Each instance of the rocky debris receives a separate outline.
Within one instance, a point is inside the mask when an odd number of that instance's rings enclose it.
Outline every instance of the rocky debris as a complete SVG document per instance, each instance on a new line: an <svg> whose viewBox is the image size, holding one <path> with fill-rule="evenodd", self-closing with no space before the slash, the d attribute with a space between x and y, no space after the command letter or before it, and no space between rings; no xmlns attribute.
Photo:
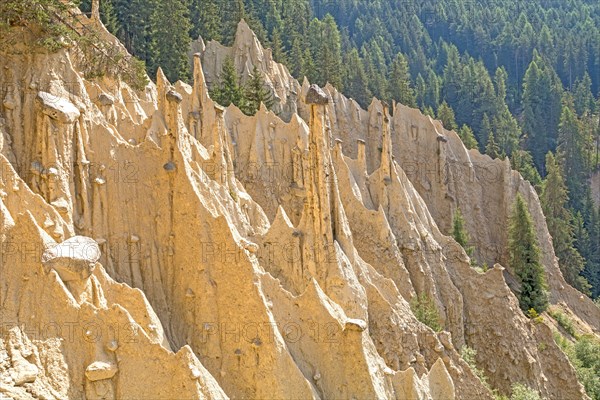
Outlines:
<svg viewBox="0 0 600 400"><path fill-rule="evenodd" d="M27 383L33 383L39 375L39 368L35 365L26 359L32 356L31 344L27 344L25 339L19 328L15 327L8 332L7 349L10 357L11 367L9 371L10 376L16 386L21 386Z"/></svg>
<svg viewBox="0 0 600 400"><path fill-rule="evenodd" d="M75 121L80 117L80 113L77 107L67 99L50 94L46 92L40 91L37 95L36 99L42 107L42 112L51 118L65 124L73 123Z"/></svg>
<svg viewBox="0 0 600 400"><path fill-rule="evenodd" d="M21 386L27 383L33 383L39 373L38 368L34 365L21 358L22 359L13 360L12 368L11 372L11 376L16 386Z"/></svg>

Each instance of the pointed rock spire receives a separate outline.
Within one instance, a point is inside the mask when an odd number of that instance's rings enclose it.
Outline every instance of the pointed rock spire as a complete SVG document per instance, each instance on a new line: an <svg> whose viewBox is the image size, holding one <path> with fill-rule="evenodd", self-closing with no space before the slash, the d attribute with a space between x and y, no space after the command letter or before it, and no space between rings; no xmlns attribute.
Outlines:
<svg viewBox="0 0 600 400"><path fill-rule="evenodd" d="M332 172L328 146L326 141L325 124L326 105L328 101L328 97L323 90L316 85L311 85L306 96L306 102L310 108L310 124L308 161L304 175L307 179L307 201L305 205L305 213L310 215L316 237L325 237L327 243L333 243L333 235L331 222L329 185Z"/></svg>
<svg viewBox="0 0 600 400"><path fill-rule="evenodd" d="M391 179L392 161L392 147L389 123L390 123L388 105L384 103L383 106L383 112L382 135L382 144L381 165L382 173L385 179Z"/></svg>
<svg viewBox="0 0 600 400"><path fill-rule="evenodd" d="M200 141L201 143L206 144L204 140L208 136L206 131L207 123L207 114L206 110L213 105L209 97L206 81L201 63L201 53L195 53L193 57L193 82L191 103L190 112L188 116L188 129L191 135Z"/></svg>

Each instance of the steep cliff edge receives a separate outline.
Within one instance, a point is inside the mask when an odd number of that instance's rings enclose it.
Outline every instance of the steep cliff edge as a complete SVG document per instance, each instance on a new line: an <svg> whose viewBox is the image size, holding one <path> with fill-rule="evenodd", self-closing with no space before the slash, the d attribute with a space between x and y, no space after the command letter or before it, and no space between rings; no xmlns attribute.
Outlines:
<svg viewBox="0 0 600 400"><path fill-rule="evenodd" d="M500 265L478 275L457 242L444 235L456 200L466 216L498 227L469 226L472 235L500 245L507 209L517 190L527 194L545 250L553 254L536 195L517 174L507 169L491 191L502 197L482 211L478 193L437 180L448 159L481 160L480 155L466 151L456 136L416 111L396 105L392 111L375 99L367 112L329 87L324 89L293 81L283 66L276 66L241 23L236 43L253 43L235 64L244 66L267 60L260 69L281 85L285 121L263 107L254 117L245 116L234 106L224 109L210 100L200 55L194 56L194 85L168 82L159 69L156 82L138 93L117 78L83 79L73 48L55 53L3 54L0 60L0 81L3 85L0 131L0 205L1 285L0 393L17 398L307 398L485 399L493 397L457 353L465 343L474 348L494 387L507 394L512 383L525 383L549 398L585 398L571 365L552 339L547 323L535 324L522 315ZM565 284L553 259L546 259L555 301L562 301L596 331L599 313ZM419 293L431 297L439 311L444 331L436 333L415 318L408 303ZM410 164L438 175L423 182L416 178ZM491 261L503 262L505 255L487 250ZM97 20L88 22L111 40ZM206 76L213 70L204 52ZM289 103L292 90L297 93L297 104Z"/></svg>

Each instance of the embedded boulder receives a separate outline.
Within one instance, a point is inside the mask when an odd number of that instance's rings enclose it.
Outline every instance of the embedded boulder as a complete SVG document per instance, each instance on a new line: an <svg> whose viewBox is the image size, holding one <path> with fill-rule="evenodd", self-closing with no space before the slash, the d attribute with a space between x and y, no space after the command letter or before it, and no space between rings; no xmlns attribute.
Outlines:
<svg viewBox="0 0 600 400"><path fill-rule="evenodd" d="M54 269L65 282L76 280L85 280L91 275L101 254L98 244L95 240L82 236L75 236L63 242L47 249L42 256L42 262L44 266L50 269Z"/></svg>
<svg viewBox="0 0 600 400"><path fill-rule="evenodd" d="M93 381L91 382L102 380L109 379L113 377L117 373L118 369L116 365L112 363L101 361L95 361L86 368L85 374L88 380Z"/></svg>
<svg viewBox="0 0 600 400"><path fill-rule="evenodd" d="M39 91L36 99L42 107L42 112L51 118L65 124L72 123L78 119L80 115L80 113L76 106L66 99L61 97L56 96L46 92Z"/></svg>
<svg viewBox="0 0 600 400"><path fill-rule="evenodd" d="M305 102L309 104L325 105L329 103L329 97L317 84L311 84L306 95Z"/></svg>

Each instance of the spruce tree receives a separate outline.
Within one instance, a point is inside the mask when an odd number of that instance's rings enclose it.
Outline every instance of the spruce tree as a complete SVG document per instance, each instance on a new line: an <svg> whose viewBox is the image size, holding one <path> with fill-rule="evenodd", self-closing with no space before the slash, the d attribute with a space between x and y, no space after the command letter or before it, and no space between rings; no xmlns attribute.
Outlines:
<svg viewBox="0 0 600 400"><path fill-rule="evenodd" d="M470 127L465 124L464 123L460 129L459 128L458 134L466 148L468 149L472 149L477 148L478 144L473 133L473 132Z"/></svg>
<svg viewBox="0 0 600 400"><path fill-rule="evenodd" d="M343 90L342 79L342 66L341 43L340 33L333 17L328 13L324 18L322 22L316 25L318 28L317 36L311 40L316 41L317 48L315 61L317 76L316 83L322 86L329 82L339 90Z"/></svg>
<svg viewBox="0 0 600 400"><path fill-rule="evenodd" d="M433 69L429 69L427 76L427 81L425 94L424 99L424 103L429 106L437 108L440 102L440 78L438 77Z"/></svg>
<svg viewBox="0 0 600 400"><path fill-rule="evenodd" d="M489 135L488 140L486 146L485 153L493 159L499 158L501 154L500 153L500 149L497 143L496 143L494 135L492 131Z"/></svg>
<svg viewBox="0 0 600 400"><path fill-rule="evenodd" d="M421 109L425 111L427 92L427 85L424 79L420 73L416 77L415 92L415 98L417 106ZM438 104L430 105L432 104L426 104L431 108L435 107L436 109L438 106Z"/></svg>
<svg viewBox="0 0 600 400"><path fill-rule="evenodd" d="M365 63L365 71L369 79L369 89L373 95L381 99L389 98L388 91L388 72L384 54L376 40L371 40L361 48L361 55Z"/></svg>
<svg viewBox="0 0 600 400"><path fill-rule="evenodd" d="M473 247L469 246L470 238L468 232L466 231L464 218L463 217L459 207L457 208L454 215L453 220L453 224L452 235L456 242L460 244L468 255L472 256L474 250Z"/></svg>
<svg viewBox="0 0 600 400"><path fill-rule="evenodd" d="M586 188L588 187L590 156L591 138L581 124L570 105L564 104L562 112L559 127L559 141L557 155L564 174L568 178L567 185L570 197L569 204L572 208L579 210L583 209Z"/></svg>
<svg viewBox="0 0 600 400"><path fill-rule="evenodd" d="M502 154L511 155L512 152L519 149L519 140L521 136L521 130L517 121L512 115L504 103L503 109L500 113L494 117L491 123L491 128L495 134L495 139Z"/></svg>
<svg viewBox="0 0 600 400"><path fill-rule="evenodd" d="M261 74L255 64L249 80L247 81L245 89L245 102L243 111L248 115L254 115L259 108L262 102L269 110L274 104L272 93L266 88Z"/></svg>
<svg viewBox="0 0 600 400"><path fill-rule="evenodd" d="M282 42L281 35L278 28L274 28L271 39L270 44L272 50L273 58L276 62L286 64L288 63L287 56Z"/></svg>
<svg viewBox="0 0 600 400"><path fill-rule="evenodd" d="M591 90L592 83L589 75L586 71L582 79L576 81L573 95L574 97L574 107L576 111L578 116L582 116L587 113L593 112L595 108L595 100Z"/></svg>
<svg viewBox="0 0 600 400"><path fill-rule="evenodd" d="M404 105L411 107L416 107L416 102L414 90L411 86L409 69L407 59L402 53L399 52L392 64L389 80L389 89L391 98Z"/></svg>
<svg viewBox="0 0 600 400"><path fill-rule="evenodd" d="M221 72L219 76L219 86L211 91L210 95L217 103L225 107L226 107L233 103L241 109L244 110L246 105L245 102L245 98L243 89L239 83L239 78L232 59L231 57L227 57L224 61Z"/></svg>
<svg viewBox="0 0 600 400"><path fill-rule="evenodd" d="M506 86L506 82L508 75L506 71L502 66L496 69L494 77L494 83L497 99L498 97L499 107L505 104L505 102L507 91Z"/></svg>
<svg viewBox="0 0 600 400"><path fill-rule="evenodd" d="M345 81L347 84L345 91L347 96L357 101L362 106L366 108L371 100L371 93L368 87L368 78L364 70L363 64L358 53L357 49L352 49L345 59Z"/></svg>
<svg viewBox="0 0 600 400"><path fill-rule="evenodd" d="M315 82L317 78L317 74L314 59L312 54L309 48L306 48L303 53L302 66L300 76L305 77L311 82Z"/></svg>
<svg viewBox="0 0 600 400"><path fill-rule="evenodd" d="M221 29L223 24L221 14L219 10L218 0L192 0L190 7L193 27L191 32L193 39L201 36L206 43L211 40L222 41Z"/></svg>
<svg viewBox="0 0 600 400"><path fill-rule="evenodd" d="M303 50L302 48L301 39L297 37L293 41L292 47L290 53L289 62L290 60L290 72L294 77L302 82L303 60Z"/></svg>
<svg viewBox="0 0 600 400"><path fill-rule="evenodd" d="M156 61L157 55L153 49L154 37L152 25L152 20L157 21L155 16L158 0L132 0L128 2L122 1L119 2L118 12L123 28L123 32L120 38L124 43L126 47L132 54L145 62L148 74L152 76L156 73L156 69L158 65Z"/></svg>
<svg viewBox="0 0 600 400"><path fill-rule="evenodd" d="M510 157L511 164L511 168L517 171L521 174L523 178L529 181L534 187L538 188L541 184L542 180L538 172L533 163L533 160L531 155L528 151L524 150L517 150L512 153Z"/></svg>
<svg viewBox="0 0 600 400"><path fill-rule="evenodd" d="M245 5L243 0L219 0L219 9L220 13L223 17L222 36L222 44L230 46L233 43L239 22L243 19L245 19L249 16L246 13Z"/></svg>
<svg viewBox="0 0 600 400"><path fill-rule="evenodd" d="M568 283L582 292L588 294L589 292L589 285L585 278L579 275L584 270L585 261L581 255L574 246L575 236L574 237L573 217L571 213L567 208L568 199L569 199L566 185L559 166L552 153L548 153L546 157L546 165L547 175L544 181L540 200L545 217L549 232L552 238L555 253L559 260L559 266L563 275Z"/></svg>
<svg viewBox="0 0 600 400"><path fill-rule="evenodd" d="M166 0L160 2L156 7L151 19L151 33L154 53L155 55L154 59L153 72L160 66L167 77L172 83L178 80L188 81L190 77L190 67L187 53L189 50L191 39L189 35L191 28L187 7L184 0ZM176 21L176 24L171 24L166 21Z"/></svg>
<svg viewBox="0 0 600 400"><path fill-rule="evenodd" d="M432 107L429 106L425 106L422 111L423 115L429 116L430 117L434 119L436 118L435 113Z"/></svg>
<svg viewBox="0 0 600 400"><path fill-rule="evenodd" d="M440 106L439 106L437 114L437 118L441 121L445 129L450 130L456 130L457 126L453 109L452 109L444 100Z"/></svg>
<svg viewBox="0 0 600 400"><path fill-rule="evenodd" d="M545 311L548 306L548 298L545 274L544 268L540 261L540 251L535 232L532 219L522 195L518 194L509 220L509 263L520 285L519 301L521 309L526 313L532 308L539 314Z"/></svg>
<svg viewBox="0 0 600 400"><path fill-rule="evenodd" d="M574 226L575 230L576 243L575 244L581 253L585 258L586 262L582 274L591 286L591 297L594 298L600 297L600 210L596 208L591 199L585 211L588 220L587 223L579 212L576 214Z"/></svg>
<svg viewBox="0 0 600 400"><path fill-rule="evenodd" d="M558 135L558 127L560 119L562 85L552 67L541 58L538 53L534 51L534 56L524 78L523 87L523 105L522 124L523 132L526 136L527 149L531 152L535 165L541 173L545 176L544 161L546 153L555 149Z"/></svg>
<svg viewBox="0 0 600 400"><path fill-rule="evenodd" d="M489 118L487 114L484 114L483 117L480 130L478 137L478 140L480 144L480 148L482 152L484 152L488 142L489 138L493 133L493 129Z"/></svg>

